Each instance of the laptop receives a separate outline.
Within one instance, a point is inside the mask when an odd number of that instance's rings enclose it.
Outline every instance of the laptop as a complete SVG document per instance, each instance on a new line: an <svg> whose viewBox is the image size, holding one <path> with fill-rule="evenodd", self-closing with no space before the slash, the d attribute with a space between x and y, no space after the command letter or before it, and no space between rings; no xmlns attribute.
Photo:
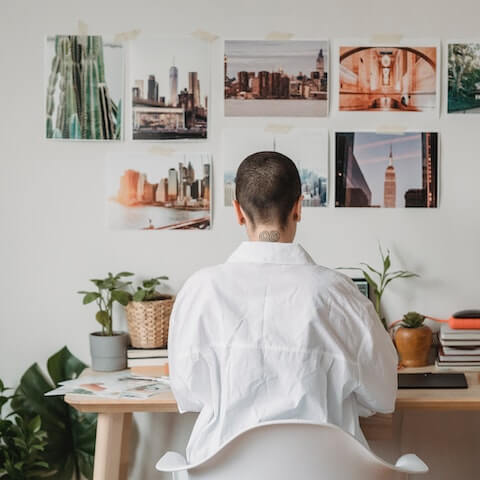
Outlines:
<svg viewBox="0 0 480 480"><path fill-rule="evenodd" d="M467 389L468 385L464 373L398 373L398 389Z"/></svg>

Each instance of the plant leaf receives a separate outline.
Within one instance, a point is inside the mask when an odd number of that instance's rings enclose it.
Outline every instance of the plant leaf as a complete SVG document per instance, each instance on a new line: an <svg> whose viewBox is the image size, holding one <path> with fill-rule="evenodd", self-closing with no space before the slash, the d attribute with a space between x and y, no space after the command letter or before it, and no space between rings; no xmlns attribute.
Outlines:
<svg viewBox="0 0 480 480"><path fill-rule="evenodd" d="M110 319L109 315L106 311L102 310L101 310L96 313L96 319L102 326L106 328L109 324L110 323Z"/></svg>
<svg viewBox="0 0 480 480"><path fill-rule="evenodd" d="M378 293L378 286L377 284L370 276L365 270L362 270L364 276L370 286L373 290L373 293L376 294Z"/></svg>
<svg viewBox="0 0 480 480"><path fill-rule="evenodd" d="M146 295L146 292L143 290L137 290L133 296L133 300L139 302L143 301Z"/></svg>
<svg viewBox="0 0 480 480"><path fill-rule="evenodd" d="M134 274L135 273L127 272L121 272L117 274L116 277L122 277L133 276Z"/></svg>
<svg viewBox="0 0 480 480"><path fill-rule="evenodd" d="M83 305L91 303L101 296L100 295L98 292L89 292L84 296L83 301Z"/></svg>
<svg viewBox="0 0 480 480"><path fill-rule="evenodd" d="M113 290L112 293L112 298L115 302L116 301L124 306L126 306L130 300L131 296L128 292L121 290Z"/></svg>

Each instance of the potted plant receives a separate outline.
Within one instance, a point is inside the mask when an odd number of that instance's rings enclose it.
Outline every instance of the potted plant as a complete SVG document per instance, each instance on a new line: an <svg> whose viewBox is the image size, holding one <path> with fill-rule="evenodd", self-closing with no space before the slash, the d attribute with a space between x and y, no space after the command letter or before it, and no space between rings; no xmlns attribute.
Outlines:
<svg viewBox="0 0 480 480"><path fill-rule="evenodd" d="M382 264L381 271L374 268L368 264L363 262L361 263L362 267L342 267L340 269L361 271L369 285L374 298L375 309L385 328L388 329L386 320L381 313L381 300L387 286L394 280L398 278L403 278L418 277L418 275L409 271L403 270L390 271L391 267L391 254L389 248L385 254L380 244L379 249L381 256ZM372 276L378 276L378 281L373 280Z"/></svg>
<svg viewBox="0 0 480 480"><path fill-rule="evenodd" d="M127 281L123 281L122 278L132 276L134 273L126 272L121 272L115 275L109 272L107 277L103 279L91 279L90 281L97 287L97 291L82 291L77 292L84 295L83 300L83 304L89 304L96 301L98 309L95 319L100 323L102 330L90 334L90 347L92 359L92 366L94 370L105 371L111 371L120 370L126 368L126 351L128 343L128 335L124 332L115 332L112 326L113 304L117 302L126 307L132 295L126 290L131 283Z"/></svg>
<svg viewBox="0 0 480 480"><path fill-rule="evenodd" d="M157 287L161 284L161 280L168 280L167 276L161 276L145 280L137 288L126 308L128 327L132 346L136 348L163 348L167 346L168 336L169 320L174 301L174 296L162 294L157 291Z"/></svg>
<svg viewBox="0 0 480 480"><path fill-rule="evenodd" d="M395 333L395 342L400 358L401 364L406 367L418 367L428 365L428 359L430 348L432 344L432 332L430 328L424 324L425 317L417 312L408 312L402 319L399 327Z"/></svg>

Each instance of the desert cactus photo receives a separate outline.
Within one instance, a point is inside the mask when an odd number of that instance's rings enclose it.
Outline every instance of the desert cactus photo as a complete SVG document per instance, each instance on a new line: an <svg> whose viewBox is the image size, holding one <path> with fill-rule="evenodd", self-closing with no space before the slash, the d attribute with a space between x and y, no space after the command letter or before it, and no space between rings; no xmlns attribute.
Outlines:
<svg viewBox="0 0 480 480"><path fill-rule="evenodd" d="M47 39L47 49L52 52L53 56L50 62L46 96L46 138L101 140L113 140L121 138L121 87L116 89L119 97L114 99L106 79L106 56L113 62L122 62L121 45L105 44L101 36L74 36L59 35ZM114 80L116 84L122 86L122 78L120 74ZM114 71L122 71L116 67Z"/></svg>

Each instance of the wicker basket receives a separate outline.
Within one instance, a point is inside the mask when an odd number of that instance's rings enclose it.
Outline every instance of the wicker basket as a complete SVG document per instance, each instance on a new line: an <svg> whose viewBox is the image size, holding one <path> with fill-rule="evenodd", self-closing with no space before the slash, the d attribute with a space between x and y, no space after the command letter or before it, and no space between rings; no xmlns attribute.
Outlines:
<svg viewBox="0 0 480 480"><path fill-rule="evenodd" d="M136 348L164 348L167 346L168 338L169 320L174 301L174 297L170 296L163 296L158 300L154 300L139 302L133 301L129 302L126 308L128 327L132 346Z"/></svg>

